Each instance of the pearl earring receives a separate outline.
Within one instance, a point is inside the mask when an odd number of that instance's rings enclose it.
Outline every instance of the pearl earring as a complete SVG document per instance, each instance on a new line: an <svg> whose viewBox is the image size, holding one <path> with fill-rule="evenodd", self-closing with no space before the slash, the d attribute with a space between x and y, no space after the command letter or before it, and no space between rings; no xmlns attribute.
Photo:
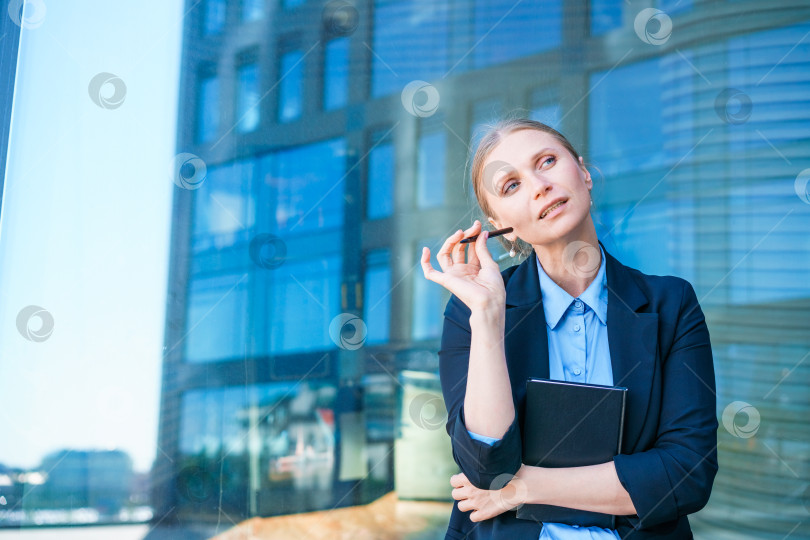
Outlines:
<svg viewBox="0 0 810 540"><path fill-rule="evenodd" d="M509 252L509 256L513 258L516 256L516 251L514 242L513 241L512 246Z"/></svg>

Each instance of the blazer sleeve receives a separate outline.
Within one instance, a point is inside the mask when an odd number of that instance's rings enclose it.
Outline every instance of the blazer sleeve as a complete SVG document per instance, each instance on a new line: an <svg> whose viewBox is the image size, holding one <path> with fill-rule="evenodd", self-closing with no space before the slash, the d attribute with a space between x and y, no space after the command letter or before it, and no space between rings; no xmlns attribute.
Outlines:
<svg viewBox="0 0 810 540"><path fill-rule="evenodd" d="M521 468L521 438L518 426L518 414L503 436L492 444L473 438L466 428L463 406L466 392L466 383L469 364L471 333L469 323L470 309L453 294L445 309L442 338L439 353L440 380L448 416L446 430L451 439L453 457L460 469L473 485L481 489L500 489Z"/></svg>
<svg viewBox="0 0 810 540"><path fill-rule="evenodd" d="M671 347L662 362L662 400L656 440L652 448L643 452L616 455L614 462L619 480L628 492L638 514L630 519L635 528L640 529L675 520L682 516L698 511L707 504L718 467L717 454L717 431L715 379L709 333L693 287L682 279L683 292Z"/></svg>

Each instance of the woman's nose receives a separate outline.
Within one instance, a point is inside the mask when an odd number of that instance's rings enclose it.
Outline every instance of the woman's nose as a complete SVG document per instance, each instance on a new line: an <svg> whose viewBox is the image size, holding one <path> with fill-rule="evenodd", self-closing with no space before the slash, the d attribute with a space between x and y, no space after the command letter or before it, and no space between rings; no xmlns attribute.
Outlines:
<svg viewBox="0 0 810 540"><path fill-rule="evenodd" d="M551 188L552 184L545 174L534 170L530 176L532 188L534 197L544 196Z"/></svg>

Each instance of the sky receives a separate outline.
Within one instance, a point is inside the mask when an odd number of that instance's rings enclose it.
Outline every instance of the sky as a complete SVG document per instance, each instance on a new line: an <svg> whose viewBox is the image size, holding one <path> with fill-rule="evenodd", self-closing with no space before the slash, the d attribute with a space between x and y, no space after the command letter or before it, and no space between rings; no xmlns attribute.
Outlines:
<svg viewBox="0 0 810 540"><path fill-rule="evenodd" d="M16 79L8 161L0 217L0 464L34 468L46 453L61 449L122 449L131 455L136 470L147 471L155 457L166 298L173 184L170 169L176 150L176 118L183 8L181 0L111 2L100 0L72 0L68 2L47 2L40 26L23 30ZM30 341L18 330L17 315L31 305L43 307L53 318L53 332L43 341ZM121 79L103 84L110 76L98 78L91 97L92 80L101 72ZM30 319L27 327L32 333L40 330L39 318Z"/></svg>

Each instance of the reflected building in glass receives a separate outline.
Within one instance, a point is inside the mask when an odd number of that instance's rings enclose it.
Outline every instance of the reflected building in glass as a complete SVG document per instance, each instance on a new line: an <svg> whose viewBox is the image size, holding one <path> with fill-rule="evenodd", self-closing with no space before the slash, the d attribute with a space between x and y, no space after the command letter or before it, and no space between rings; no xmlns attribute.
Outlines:
<svg viewBox="0 0 810 540"><path fill-rule="evenodd" d="M798 2L650 0L634 5L618 0L446 1L205 0L187 3L184 33L172 244L159 442L154 476L157 518L171 513L177 519L266 516L366 503L395 488L409 497L450 500L449 476L456 472L443 422L428 422L442 411L428 397L439 395L437 354L447 291L424 278L418 263L422 245L435 254L446 236L480 217L465 175L469 149L487 122L516 111L562 130L595 168L595 220L605 248L622 262L650 274L675 274L691 281L709 321L717 373L720 469L710 504L691 520L704 535L731 529L740 538L785 535L806 518L810 429L807 425L810 335L810 197L797 176L810 165L810 7ZM503 268L517 263L497 248ZM419 460L403 459L418 448L427 449Z"/></svg>

